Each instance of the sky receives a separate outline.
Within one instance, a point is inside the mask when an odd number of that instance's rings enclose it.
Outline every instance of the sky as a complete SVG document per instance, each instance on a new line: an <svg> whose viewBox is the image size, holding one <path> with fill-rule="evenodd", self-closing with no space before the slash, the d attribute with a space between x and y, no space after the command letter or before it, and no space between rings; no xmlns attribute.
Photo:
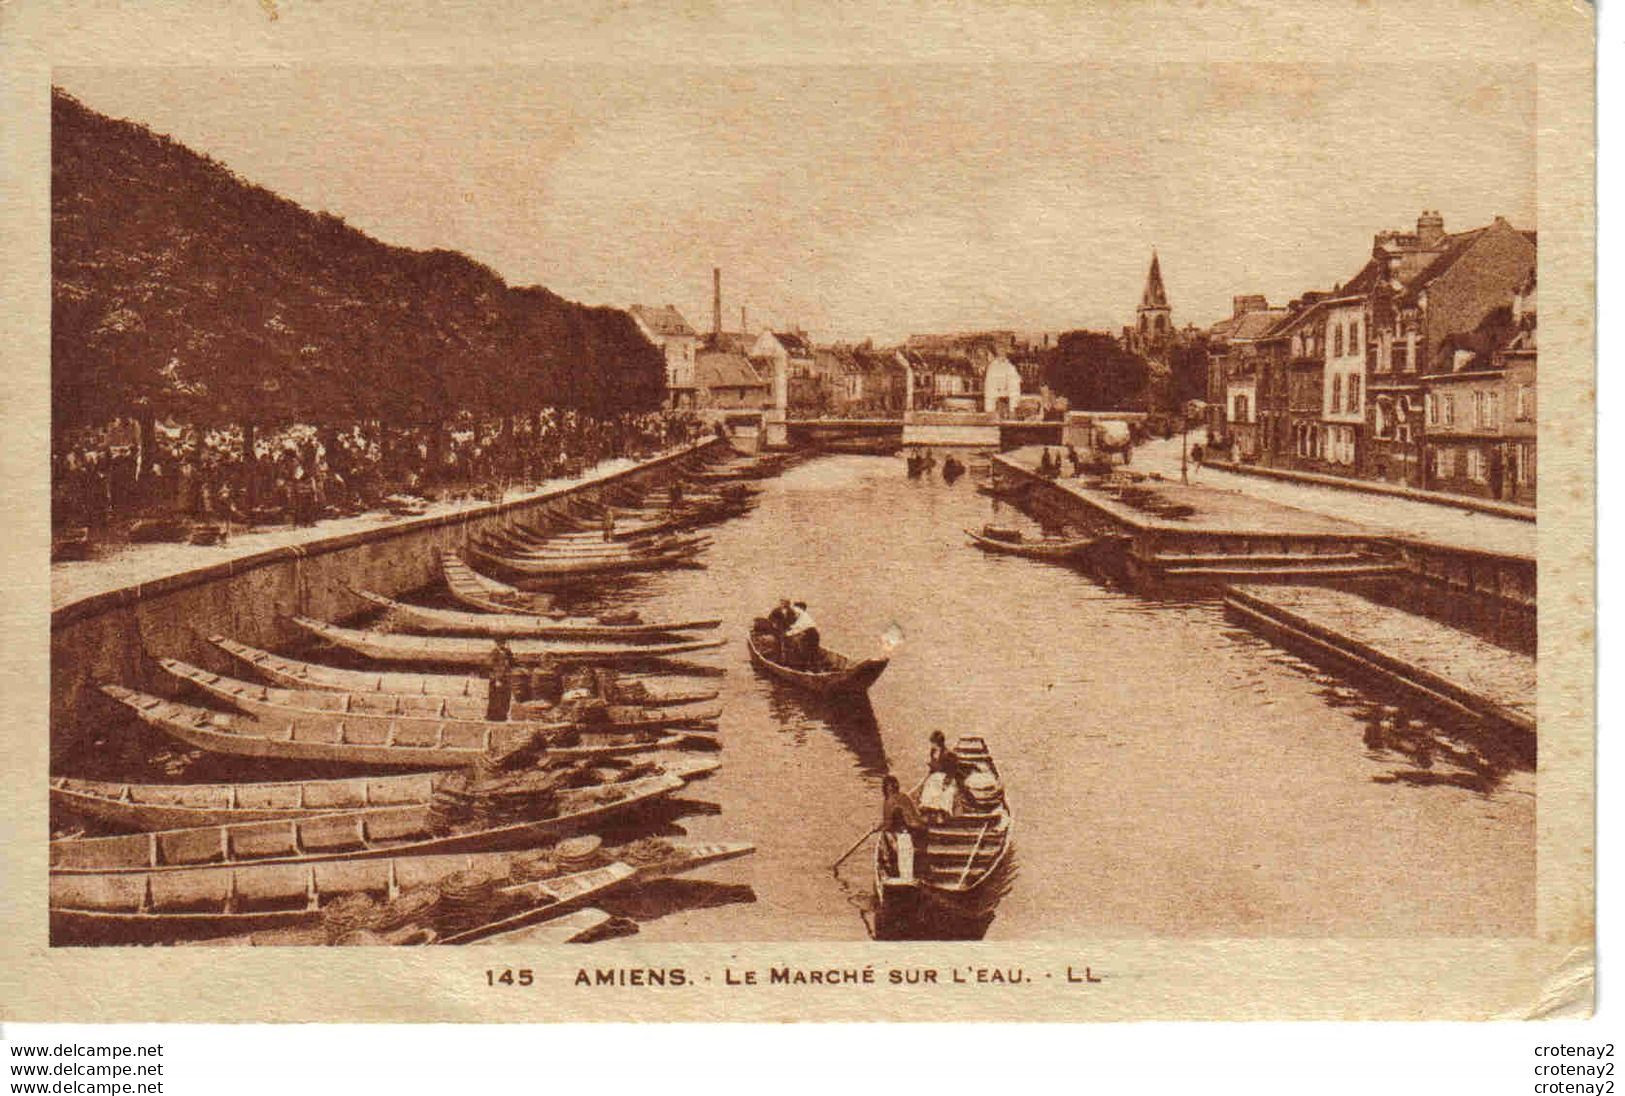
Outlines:
<svg viewBox="0 0 1625 1096"><path fill-rule="evenodd" d="M711 267L723 269L724 327L734 331L746 306L751 328L801 326L819 340L898 340L912 332L1007 328L1031 332L1129 324L1156 247L1177 324L1209 324L1228 314L1232 295L1262 292L1274 303L1349 279L1366 260L1375 231L1412 227L1422 209L1438 209L1452 232L1502 217L1535 229L1535 70L1518 65L998 64L432 67L58 68L53 81L95 110L147 124L312 210L326 210L392 245L462 250L517 285L537 284L590 304L675 304L698 330L711 327Z"/></svg>

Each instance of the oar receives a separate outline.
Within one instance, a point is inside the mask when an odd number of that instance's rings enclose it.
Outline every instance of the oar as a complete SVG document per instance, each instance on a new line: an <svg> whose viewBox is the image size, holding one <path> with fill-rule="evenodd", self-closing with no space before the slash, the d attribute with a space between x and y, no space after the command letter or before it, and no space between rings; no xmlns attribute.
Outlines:
<svg viewBox="0 0 1625 1096"><path fill-rule="evenodd" d="M830 870L834 873L844 861L866 841L880 830L881 826L876 826L864 834L832 865Z"/></svg>

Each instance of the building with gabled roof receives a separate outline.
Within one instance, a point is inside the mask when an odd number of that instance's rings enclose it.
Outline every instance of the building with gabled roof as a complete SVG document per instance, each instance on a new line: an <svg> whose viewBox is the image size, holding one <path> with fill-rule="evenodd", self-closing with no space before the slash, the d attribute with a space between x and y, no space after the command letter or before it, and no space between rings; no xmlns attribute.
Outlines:
<svg viewBox="0 0 1625 1096"><path fill-rule="evenodd" d="M1255 294L1233 298L1233 314L1218 337L1209 339L1209 368L1217 377L1217 382L1211 386L1218 405L1223 434L1233 442L1237 455L1245 459L1256 459L1262 446L1259 425L1260 384L1262 368L1261 350L1267 337L1287 314L1286 310L1269 306L1266 298Z"/></svg>
<svg viewBox="0 0 1625 1096"><path fill-rule="evenodd" d="M1252 391L1252 374L1242 372L1245 360L1250 358L1253 346L1284 313L1278 309L1271 309L1263 296L1250 294L1232 297L1232 315L1212 325L1207 331L1208 362L1207 413L1209 433L1218 437L1230 437L1229 425L1233 416L1230 386L1233 375L1241 378L1242 389L1237 394L1243 396L1247 415L1241 419L1244 425L1254 422L1253 410L1256 406L1256 395Z"/></svg>
<svg viewBox="0 0 1625 1096"><path fill-rule="evenodd" d="M1361 463L1362 471L1379 478L1426 488L1436 476L1424 456L1423 415L1425 389L1424 375L1437 369L1437 360L1448 338L1475 330L1493 310L1503 305L1536 266L1537 233L1516 229L1500 216L1488 225L1458 233L1445 233L1442 217L1435 211L1423 211L1414 233L1386 232L1374 236L1372 257L1362 275L1369 273L1368 285L1350 286L1364 291L1369 334L1366 370L1369 397L1368 444Z"/></svg>
<svg viewBox="0 0 1625 1096"><path fill-rule="evenodd" d="M679 311L672 305L654 306L634 304L627 310L642 336L662 351L666 365L667 407L694 407L696 393L694 372L696 351L699 344L699 337Z"/></svg>
<svg viewBox="0 0 1625 1096"><path fill-rule="evenodd" d="M1532 505L1536 502L1536 370L1537 364L1535 276L1533 271L1514 288L1508 302L1488 313L1474 330L1446 335L1429 371L1423 374L1427 412L1427 466L1431 488Z"/></svg>
<svg viewBox="0 0 1625 1096"><path fill-rule="evenodd" d="M734 350L708 348L700 350L696 357L695 374L699 408L760 410L771 402L771 387L745 355Z"/></svg>

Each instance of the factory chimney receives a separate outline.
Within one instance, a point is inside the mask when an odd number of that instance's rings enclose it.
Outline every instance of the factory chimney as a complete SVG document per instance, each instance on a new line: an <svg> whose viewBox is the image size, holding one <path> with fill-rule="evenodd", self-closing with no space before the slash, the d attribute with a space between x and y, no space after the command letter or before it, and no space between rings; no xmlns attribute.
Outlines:
<svg viewBox="0 0 1625 1096"><path fill-rule="evenodd" d="M721 273L719 267L713 267L713 326L712 333L714 339L719 339L722 332L721 301Z"/></svg>
<svg viewBox="0 0 1625 1096"><path fill-rule="evenodd" d="M749 331L747 319L747 309L742 304L741 309L741 319L740 330L741 334L748 334Z"/></svg>

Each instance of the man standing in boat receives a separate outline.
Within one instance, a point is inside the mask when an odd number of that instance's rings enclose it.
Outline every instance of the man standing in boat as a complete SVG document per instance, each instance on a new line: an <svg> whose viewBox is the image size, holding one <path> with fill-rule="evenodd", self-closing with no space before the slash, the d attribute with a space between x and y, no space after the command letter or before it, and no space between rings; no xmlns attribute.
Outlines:
<svg viewBox="0 0 1625 1096"><path fill-rule="evenodd" d="M883 800L881 834L884 862L890 875L905 883L914 882L916 865L923 855L927 830L927 824L911 798L903 792L896 777L888 774L882 781Z"/></svg>
<svg viewBox="0 0 1625 1096"><path fill-rule="evenodd" d="M793 621L785 631L784 652L790 665L811 670L818 669L821 640L816 624L808 610L805 602L796 601L792 608L794 615Z"/></svg>
<svg viewBox="0 0 1625 1096"><path fill-rule="evenodd" d="M511 704L515 658L505 638L497 637L488 667L488 699L486 719L492 721L504 721L508 719Z"/></svg>
<svg viewBox="0 0 1625 1096"><path fill-rule="evenodd" d="M954 813L961 774L961 765L957 754L947 747L944 734L938 730L931 733L928 763L929 774L920 791L920 808L927 813L939 813L944 816L950 816Z"/></svg>
<svg viewBox="0 0 1625 1096"><path fill-rule="evenodd" d="M796 615L789 598L779 600L778 605L767 615L767 620L772 631L781 638L789 629L794 622Z"/></svg>
<svg viewBox="0 0 1625 1096"><path fill-rule="evenodd" d="M602 536L604 541L611 541L614 539L616 524L613 508L605 507L601 524Z"/></svg>

